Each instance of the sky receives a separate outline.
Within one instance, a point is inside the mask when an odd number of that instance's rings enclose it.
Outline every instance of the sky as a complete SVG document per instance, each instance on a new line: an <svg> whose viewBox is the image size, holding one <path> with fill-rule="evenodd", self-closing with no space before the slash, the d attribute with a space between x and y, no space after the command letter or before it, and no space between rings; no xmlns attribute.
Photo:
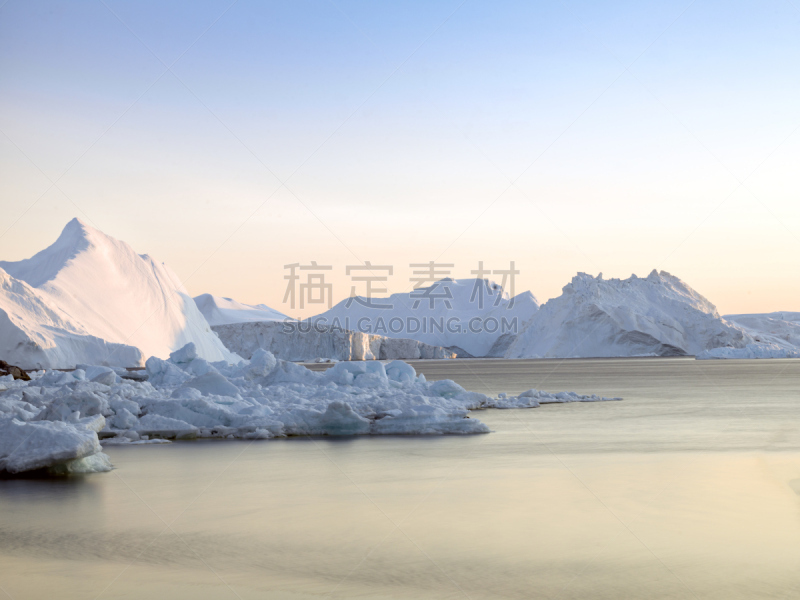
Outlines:
<svg viewBox="0 0 800 600"><path fill-rule="evenodd" d="M170 265L193 295L207 292L249 303L264 303L293 316L309 316L328 308L324 303L294 308L284 301L289 263L326 265L334 303L350 295L354 265L393 266L388 292L409 291L415 264L436 262L453 277L469 277L475 269L516 270L515 292L530 290L542 301L555 297L578 271L622 278L663 269L683 279L727 313L800 310L800 1L606 1L490 2L476 0L381 2L334 0L285 2L0 1L0 259L20 260L51 244L73 216Z"/></svg>

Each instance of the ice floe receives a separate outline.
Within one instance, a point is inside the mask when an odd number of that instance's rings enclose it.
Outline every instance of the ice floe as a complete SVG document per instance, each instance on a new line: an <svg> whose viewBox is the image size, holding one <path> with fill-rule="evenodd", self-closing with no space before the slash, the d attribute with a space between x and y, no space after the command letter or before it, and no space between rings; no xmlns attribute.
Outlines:
<svg viewBox="0 0 800 600"><path fill-rule="evenodd" d="M30 373L30 381L0 376L0 469L13 473L45 468L62 473L101 471L112 467L101 450L101 443L120 444L154 443L156 439L228 438L263 439L286 436L319 435L342 436L400 434L432 435L489 433L485 424L469 416L469 410L483 408L533 408L543 403L612 400L568 392L553 394L531 390L517 396L501 395L495 398L466 390L452 380L429 382L405 361L340 362L323 371L314 371L295 363L280 360L261 348L250 359L233 365L222 361L211 363L200 357L192 343L172 353L168 360L152 357L146 361L146 381L129 379L125 370L86 365L71 372L41 371Z"/></svg>
<svg viewBox="0 0 800 600"><path fill-rule="evenodd" d="M97 432L106 423L102 416L97 419L84 419L74 418L71 422L56 420L36 420L35 416L27 421L14 416L2 415L0 419L0 470L14 474L27 471L49 468L58 473L83 473L109 470L111 466L107 456L102 453Z"/></svg>
<svg viewBox="0 0 800 600"><path fill-rule="evenodd" d="M595 395L581 395L574 392L565 392L551 393L534 389L530 389L516 396L508 396L505 394L499 394L497 398L489 402L488 408L508 409L515 408L536 408L543 404L556 404L578 402L621 401L622 397L603 397Z"/></svg>

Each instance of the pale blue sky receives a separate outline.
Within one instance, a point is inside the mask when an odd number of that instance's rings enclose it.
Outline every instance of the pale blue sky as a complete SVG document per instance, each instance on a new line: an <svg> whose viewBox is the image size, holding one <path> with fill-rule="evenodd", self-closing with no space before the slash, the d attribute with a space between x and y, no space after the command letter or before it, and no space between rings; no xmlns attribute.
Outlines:
<svg viewBox="0 0 800 600"><path fill-rule="evenodd" d="M283 309L283 264L310 261L332 264L336 300L350 293L344 267L364 260L395 265L390 292L408 288L411 262L455 262L454 276L468 276L479 260L501 269L514 259L521 271L516 290L531 289L542 301L557 294L577 270L623 277L663 268L686 280L726 312L800 310L800 183L796 174L800 152L800 2L481 2L168 2L8 2L0 7L0 258L27 257L53 240L68 219L76 215L174 267L193 294L208 292Z"/></svg>

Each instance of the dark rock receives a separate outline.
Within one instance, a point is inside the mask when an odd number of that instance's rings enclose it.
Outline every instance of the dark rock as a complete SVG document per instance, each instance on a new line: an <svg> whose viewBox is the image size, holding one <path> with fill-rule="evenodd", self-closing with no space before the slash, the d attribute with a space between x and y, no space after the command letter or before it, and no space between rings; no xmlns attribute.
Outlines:
<svg viewBox="0 0 800 600"><path fill-rule="evenodd" d="M19 380L30 381L29 375L22 369L16 366L10 365L7 362L0 360L0 376L3 376L11 374L15 380Z"/></svg>

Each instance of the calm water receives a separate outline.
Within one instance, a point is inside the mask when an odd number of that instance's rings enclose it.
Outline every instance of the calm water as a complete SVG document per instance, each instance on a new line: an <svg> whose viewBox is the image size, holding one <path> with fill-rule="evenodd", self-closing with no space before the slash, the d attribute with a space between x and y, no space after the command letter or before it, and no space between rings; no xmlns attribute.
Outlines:
<svg viewBox="0 0 800 600"><path fill-rule="evenodd" d="M739 361L701 362L688 359L630 359L616 360L430 362L415 365L431 379L450 377L472 390L518 392L531 387L625 396L624 402L548 406L533 410L481 411L473 414L493 428L491 435L433 438L296 439L252 442L204 441L155 446L107 448L117 469L112 473L67 479L0 480L0 597L23 598L423 598L800 599L800 361Z"/></svg>

